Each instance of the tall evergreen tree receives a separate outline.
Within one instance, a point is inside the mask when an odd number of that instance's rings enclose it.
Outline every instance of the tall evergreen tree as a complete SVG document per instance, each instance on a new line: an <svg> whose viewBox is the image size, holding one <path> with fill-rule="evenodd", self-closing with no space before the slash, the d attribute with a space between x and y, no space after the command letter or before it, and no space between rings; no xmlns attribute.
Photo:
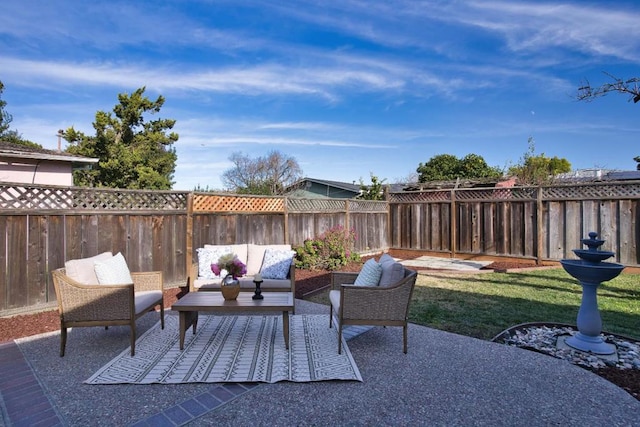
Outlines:
<svg viewBox="0 0 640 427"><path fill-rule="evenodd" d="M177 156L173 145L178 139L178 134L170 131L175 124L175 120L165 119L145 120L146 115L159 113L165 100L161 95L153 102L144 95L145 88L143 87L130 94L118 94L119 103L115 106L112 113L97 111L93 125L96 132L96 136L87 136L71 127L64 132L64 138L71 144L66 148L69 153L98 158L99 162L93 170L75 171L74 180L76 185L137 189L153 189L166 190L172 188Z"/></svg>

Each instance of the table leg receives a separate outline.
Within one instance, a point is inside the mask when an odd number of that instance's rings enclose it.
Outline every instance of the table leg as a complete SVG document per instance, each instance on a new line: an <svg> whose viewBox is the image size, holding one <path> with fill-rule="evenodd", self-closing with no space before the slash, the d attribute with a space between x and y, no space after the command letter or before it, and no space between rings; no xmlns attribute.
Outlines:
<svg viewBox="0 0 640 427"><path fill-rule="evenodd" d="M193 333L195 336L198 319L198 311L179 311L179 322L180 344L180 350L183 350L185 337L187 329L192 325Z"/></svg>
<svg viewBox="0 0 640 427"><path fill-rule="evenodd" d="M283 332L284 336L285 346L288 351L289 348L289 315L288 311L283 311Z"/></svg>
<svg viewBox="0 0 640 427"><path fill-rule="evenodd" d="M189 313L185 311L180 311L179 314L179 350L183 350L184 346L185 334L187 327L188 329L187 321L187 317Z"/></svg>

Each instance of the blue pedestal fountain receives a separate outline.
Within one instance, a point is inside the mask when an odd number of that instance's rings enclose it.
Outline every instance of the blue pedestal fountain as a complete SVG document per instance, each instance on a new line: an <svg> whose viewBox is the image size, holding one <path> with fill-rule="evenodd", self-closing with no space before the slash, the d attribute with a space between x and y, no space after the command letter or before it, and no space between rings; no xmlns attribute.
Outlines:
<svg viewBox="0 0 640 427"><path fill-rule="evenodd" d="M562 267L573 277L579 281L583 289L581 305L577 317L577 324L578 332L573 336L565 340L566 344L575 349L600 355L609 355L616 353L616 347L612 344L605 343L601 336L602 328L602 322L597 302L597 288L603 282L611 280L619 275L624 270L624 265L602 261L614 256L614 252L602 251L598 249L606 241L597 239L597 233L590 231L588 239L580 239L589 249L576 249L572 251L581 259L567 259L561 260Z"/></svg>

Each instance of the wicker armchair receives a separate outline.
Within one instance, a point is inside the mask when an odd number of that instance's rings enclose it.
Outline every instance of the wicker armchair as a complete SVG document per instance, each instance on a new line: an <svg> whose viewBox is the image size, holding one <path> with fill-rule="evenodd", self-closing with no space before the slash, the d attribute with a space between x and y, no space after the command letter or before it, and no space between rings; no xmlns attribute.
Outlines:
<svg viewBox="0 0 640 427"><path fill-rule="evenodd" d="M135 356L136 326L136 320L159 305L160 309L161 325L164 330L164 309L162 272L131 273L134 284L112 285L86 285L78 282L67 276L64 267L52 272L53 281L58 303L61 329L61 336L60 357L64 356L67 337L67 327L76 327L103 326L129 325L131 329L130 343L131 347L131 356Z"/></svg>
<svg viewBox="0 0 640 427"><path fill-rule="evenodd" d="M417 276L416 271L404 268L404 277L399 281L391 286L360 286L352 285L359 273L333 272L331 276L330 306L330 328L333 323L333 314L335 313L338 324L338 353L341 353L342 329L344 325L403 326L404 353L407 353L407 334L409 305Z"/></svg>

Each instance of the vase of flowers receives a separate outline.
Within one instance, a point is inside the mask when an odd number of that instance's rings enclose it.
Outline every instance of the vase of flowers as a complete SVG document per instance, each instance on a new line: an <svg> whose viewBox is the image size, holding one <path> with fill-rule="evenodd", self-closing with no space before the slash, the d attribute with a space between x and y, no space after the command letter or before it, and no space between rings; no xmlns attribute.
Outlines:
<svg viewBox="0 0 640 427"><path fill-rule="evenodd" d="M212 272L218 276L225 274L221 282L221 291L225 300L235 300L239 294L240 290L240 285L238 278L246 274L246 265L238 259L237 255L230 253L221 256L216 263L211 264Z"/></svg>

